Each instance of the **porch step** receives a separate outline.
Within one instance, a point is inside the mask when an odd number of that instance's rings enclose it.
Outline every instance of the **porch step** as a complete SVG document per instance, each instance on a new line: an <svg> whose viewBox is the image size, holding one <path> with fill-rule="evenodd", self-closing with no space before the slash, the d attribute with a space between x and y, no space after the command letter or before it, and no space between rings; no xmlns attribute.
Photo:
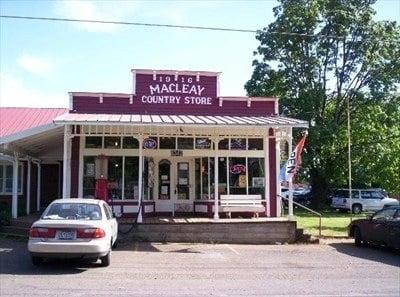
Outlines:
<svg viewBox="0 0 400 297"><path fill-rule="evenodd" d="M296 227L295 222L265 222L259 223L255 222L253 223L201 223L145 224L137 224L130 234L120 235L127 241L132 240L156 242L177 242L200 243L226 243L249 244L273 244L294 243L296 238L295 233ZM120 228L126 230L127 226Z"/></svg>

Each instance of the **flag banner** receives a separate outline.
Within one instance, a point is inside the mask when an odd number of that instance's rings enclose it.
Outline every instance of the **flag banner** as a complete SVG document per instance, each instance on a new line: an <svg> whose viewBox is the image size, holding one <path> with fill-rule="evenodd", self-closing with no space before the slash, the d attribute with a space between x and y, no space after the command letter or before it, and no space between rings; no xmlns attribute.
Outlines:
<svg viewBox="0 0 400 297"><path fill-rule="evenodd" d="M304 134L304 135L298 143L286 162L280 171L280 182L283 182L292 180L297 172L301 164L301 154L303 150L304 144L305 144L306 134Z"/></svg>

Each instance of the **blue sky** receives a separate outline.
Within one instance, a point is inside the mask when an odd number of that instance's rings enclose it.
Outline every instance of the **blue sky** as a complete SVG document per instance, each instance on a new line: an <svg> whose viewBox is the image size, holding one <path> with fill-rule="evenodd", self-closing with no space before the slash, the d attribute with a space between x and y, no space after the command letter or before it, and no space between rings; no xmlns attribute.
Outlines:
<svg viewBox="0 0 400 297"><path fill-rule="evenodd" d="M253 51L257 48L258 43L253 34L128 26L104 25L1 19L0 28L0 106L63 107L68 106L68 91L121 92L132 92L130 68L198 70L222 71L220 86L221 95L246 95L243 86L250 77L252 72ZM264 27L274 20L272 9L277 5L277 1L93 1L38 1L0 0L1 15L21 15L112 20L190 25L259 29ZM376 19L400 20L400 0L379 0L375 7L377 11Z"/></svg>

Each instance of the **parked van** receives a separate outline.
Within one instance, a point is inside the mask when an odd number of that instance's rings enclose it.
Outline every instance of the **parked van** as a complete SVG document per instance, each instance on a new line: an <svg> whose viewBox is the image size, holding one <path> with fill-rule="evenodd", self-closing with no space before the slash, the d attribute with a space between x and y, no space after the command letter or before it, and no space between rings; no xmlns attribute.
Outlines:
<svg viewBox="0 0 400 297"><path fill-rule="evenodd" d="M399 201L395 199L388 197L387 193L383 190L378 188L379 189L352 189L352 204L350 207L349 190L347 189L337 189L333 191L332 197L332 202L331 207L340 210L347 211L351 209L354 214L358 214L364 211L376 211L381 209L387 206L395 206L400 205Z"/></svg>

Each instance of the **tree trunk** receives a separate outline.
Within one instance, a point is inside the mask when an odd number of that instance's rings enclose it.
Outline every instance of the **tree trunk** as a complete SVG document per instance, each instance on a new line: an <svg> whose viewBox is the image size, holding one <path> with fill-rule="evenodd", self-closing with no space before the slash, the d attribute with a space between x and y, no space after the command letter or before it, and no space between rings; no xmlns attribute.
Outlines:
<svg viewBox="0 0 400 297"><path fill-rule="evenodd" d="M312 208L316 210L318 210L322 209L327 200L327 196L328 190L325 174L321 168L312 168L310 171L311 178L312 194Z"/></svg>

